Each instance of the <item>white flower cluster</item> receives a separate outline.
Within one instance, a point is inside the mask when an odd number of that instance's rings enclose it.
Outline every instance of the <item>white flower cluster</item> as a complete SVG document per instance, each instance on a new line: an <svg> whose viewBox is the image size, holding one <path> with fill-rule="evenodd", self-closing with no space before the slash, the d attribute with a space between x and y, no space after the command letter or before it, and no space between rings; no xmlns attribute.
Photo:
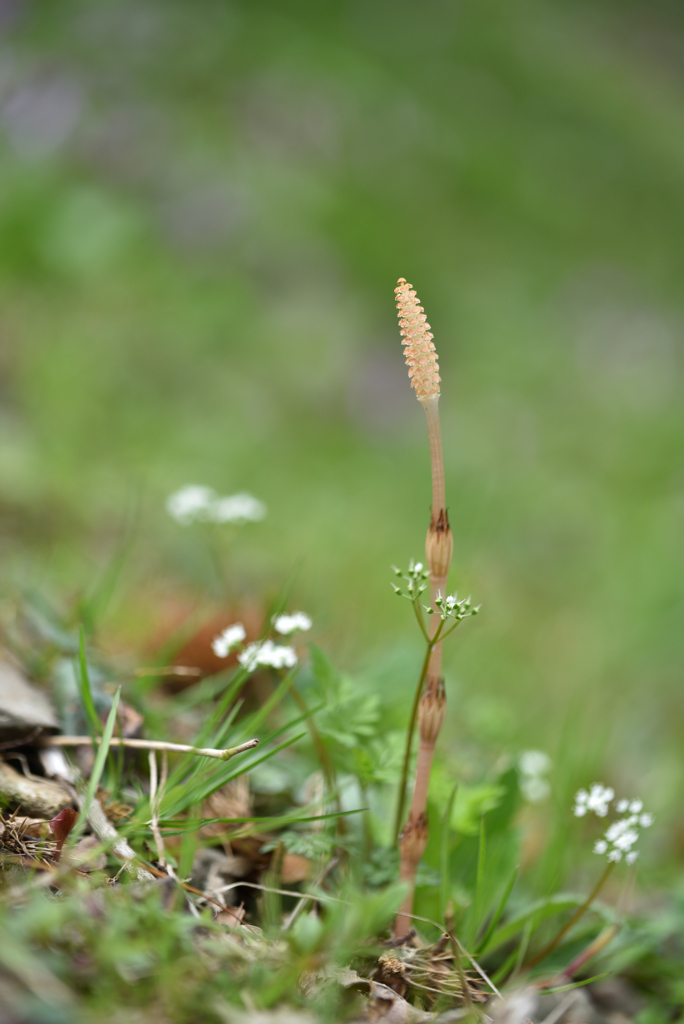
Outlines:
<svg viewBox="0 0 684 1024"><path fill-rule="evenodd" d="M248 493L240 493L224 497L217 495L213 488L197 485L188 485L169 496L165 505L169 515L181 525L188 525L196 521L212 522L221 524L228 523L236 525L259 521L265 518L267 511L265 504Z"/></svg>
<svg viewBox="0 0 684 1024"><path fill-rule="evenodd" d="M297 655L292 647L275 644L272 640L267 639L263 641L251 644L238 655L238 662L248 671L253 671L260 666L272 667L276 669L291 668L297 664Z"/></svg>
<svg viewBox="0 0 684 1024"><path fill-rule="evenodd" d="M547 799L551 791L550 783L546 777L552 766L551 760L544 752L536 750L529 750L521 753L518 759L518 767L520 774L520 788L524 798L530 802L536 803Z"/></svg>
<svg viewBox="0 0 684 1024"><path fill-rule="evenodd" d="M241 644L246 638L246 632L242 623L235 623L227 628L212 641L212 648L216 656L220 658L226 658L230 652Z"/></svg>
<svg viewBox="0 0 684 1024"><path fill-rule="evenodd" d="M238 662L250 673L260 666L266 666L278 669L293 668L297 663L297 654L291 646L275 644L271 638L249 644L238 655ZM212 649L219 658L226 658L230 652L241 646L247 637L244 625L239 622L229 626L212 640ZM302 611L278 616L273 621L274 629L282 635L289 635L296 631L306 631L312 627L312 619Z"/></svg>
<svg viewBox="0 0 684 1024"><path fill-rule="evenodd" d="M312 625L312 620L306 613L300 612L295 612L290 614L282 614L276 617L273 621L274 629L282 635L289 635L297 631L308 631Z"/></svg>
<svg viewBox="0 0 684 1024"><path fill-rule="evenodd" d="M618 863L624 858L627 864L633 864L638 857L638 851L633 849L640 836L640 829L651 827L654 821L653 815L643 811L643 804L641 800L619 799L615 804L615 811L625 816L615 820L609 825L601 839L597 840L594 846L594 852L599 855L607 855L609 861ZM615 796L613 788L596 783L590 787L589 791L581 790L576 794L574 812L577 817L584 816L590 811L601 817L605 817Z"/></svg>
<svg viewBox="0 0 684 1024"><path fill-rule="evenodd" d="M415 563L412 559L407 573L403 573L399 568L392 566L393 574L406 582L406 592L399 586L392 584L393 589L396 594L413 602L426 590L430 572L421 562ZM444 598L439 592L435 604L442 620L453 619L458 622L469 615L474 615L478 613L481 606L471 607L471 597L459 600L457 594L448 595ZM434 614L435 609L424 604L424 610L430 615Z"/></svg>
<svg viewBox="0 0 684 1024"><path fill-rule="evenodd" d="M605 787L601 784L595 783L590 788L589 792L583 789L579 790L575 798L574 814L578 817L585 816L588 812L592 812L601 817L605 817L608 812L609 806L615 795L614 790L609 787Z"/></svg>

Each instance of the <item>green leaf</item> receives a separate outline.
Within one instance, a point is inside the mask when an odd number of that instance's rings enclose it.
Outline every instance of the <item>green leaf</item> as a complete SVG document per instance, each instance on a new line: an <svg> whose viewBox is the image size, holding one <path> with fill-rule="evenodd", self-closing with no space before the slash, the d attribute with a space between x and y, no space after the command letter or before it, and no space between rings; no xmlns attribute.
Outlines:
<svg viewBox="0 0 684 1024"><path fill-rule="evenodd" d="M327 691L332 691L336 688L339 678L339 673L333 664L324 652L313 643L309 645L310 650L312 670L315 678L322 688Z"/></svg>
<svg viewBox="0 0 684 1024"><path fill-rule="evenodd" d="M454 805L451 821L452 827L463 835L475 836L479 833L482 815L496 809L505 795L505 788L495 783L484 783L476 786L461 784Z"/></svg>

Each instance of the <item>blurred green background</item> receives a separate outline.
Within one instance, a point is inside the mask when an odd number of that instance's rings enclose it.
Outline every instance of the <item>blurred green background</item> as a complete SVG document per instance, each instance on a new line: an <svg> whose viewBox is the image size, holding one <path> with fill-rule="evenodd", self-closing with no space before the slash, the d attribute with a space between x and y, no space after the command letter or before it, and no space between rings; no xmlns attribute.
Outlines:
<svg viewBox="0 0 684 1024"><path fill-rule="evenodd" d="M560 790L601 777L675 822L682 795L684 606L682 352L684 320L684 12L665 0L474 0L279 2L149 0L51 3L3 0L0 11L0 549L5 597L28 585L67 600L95 584L131 527L131 552L101 628L104 643L143 648L175 605L189 608L215 585L200 537L165 515L165 497L186 483L208 484L224 494L247 489L269 505L268 519L230 532L232 600L264 603L299 565L293 603L315 616L314 638L345 668L365 673L401 719L416 678L420 649L408 606L391 596L389 565L420 557L429 506L429 466L423 413L408 387L395 316L393 289L398 275L413 281L432 324L442 370L447 490L455 539L453 586L484 604L447 651L452 748L475 735L509 752L536 746L571 769ZM659 841L684 846L682 826Z"/></svg>

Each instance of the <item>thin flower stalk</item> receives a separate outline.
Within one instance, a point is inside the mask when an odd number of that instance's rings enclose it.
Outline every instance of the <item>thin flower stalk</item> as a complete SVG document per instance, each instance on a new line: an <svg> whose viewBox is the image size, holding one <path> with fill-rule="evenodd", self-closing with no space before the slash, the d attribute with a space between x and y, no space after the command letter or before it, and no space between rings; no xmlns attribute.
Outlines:
<svg viewBox="0 0 684 1024"><path fill-rule="evenodd" d="M525 970L531 969L552 953L557 947L565 936L581 918L589 908L604 886L613 870L615 862L609 860L601 877L588 897L577 909L571 917L548 944L525 964Z"/></svg>
<svg viewBox="0 0 684 1024"><path fill-rule="evenodd" d="M431 601L433 608L441 594L445 594L453 547L446 506L443 454L438 405L440 393L440 378L436 352L429 324L414 289L402 277L395 290L400 327L411 384L426 412L431 459L432 481L432 507L426 541L426 559L429 572ZM395 929L397 938L403 938L411 927L416 871L428 842L427 795L435 746L446 715L446 698L442 676L442 641L436 639L442 623L436 615L430 625L430 639L428 643L427 669L422 673L417 698L417 714L419 730L419 747L413 794L408 818L399 836L400 879L408 885L408 891L398 915Z"/></svg>

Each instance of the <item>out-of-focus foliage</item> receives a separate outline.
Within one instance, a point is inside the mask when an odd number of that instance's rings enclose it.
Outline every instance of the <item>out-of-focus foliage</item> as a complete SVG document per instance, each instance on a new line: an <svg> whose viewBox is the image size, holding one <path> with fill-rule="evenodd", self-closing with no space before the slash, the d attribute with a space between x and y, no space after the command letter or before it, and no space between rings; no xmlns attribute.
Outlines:
<svg viewBox="0 0 684 1024"><path fill-rule="evenodd" d="M398 640L407 624L387 585L387 565L420 555L430 491L424 426L402 363L391 290L399 274L415 283L433 326L442 370L447 490L455 539L454 585L483 603L482 616L463 630L448 653L449 779L468 761L471 740L495 753L540 746L562 767L552 780L563 815L573 788L602 776L666 815L681 793L682 529L682 356L684 25L679 4L568 0L282 3L172 0L8 2L0 8L0 542L5 591L18 582L63 592L90 591L130 523L130 555L101 629L112 645L147 642L214 577L194 528L182 528L163 512L167 493L188 482L209 484L222 494L249 489L270 507L266 522L224 532L231 549L229 584L233 601L274 590L301 559L297 593L341 665L357 668L377 646L367 686L381 693L385 715L401 726L418 668L421 644Z"/></svg>

